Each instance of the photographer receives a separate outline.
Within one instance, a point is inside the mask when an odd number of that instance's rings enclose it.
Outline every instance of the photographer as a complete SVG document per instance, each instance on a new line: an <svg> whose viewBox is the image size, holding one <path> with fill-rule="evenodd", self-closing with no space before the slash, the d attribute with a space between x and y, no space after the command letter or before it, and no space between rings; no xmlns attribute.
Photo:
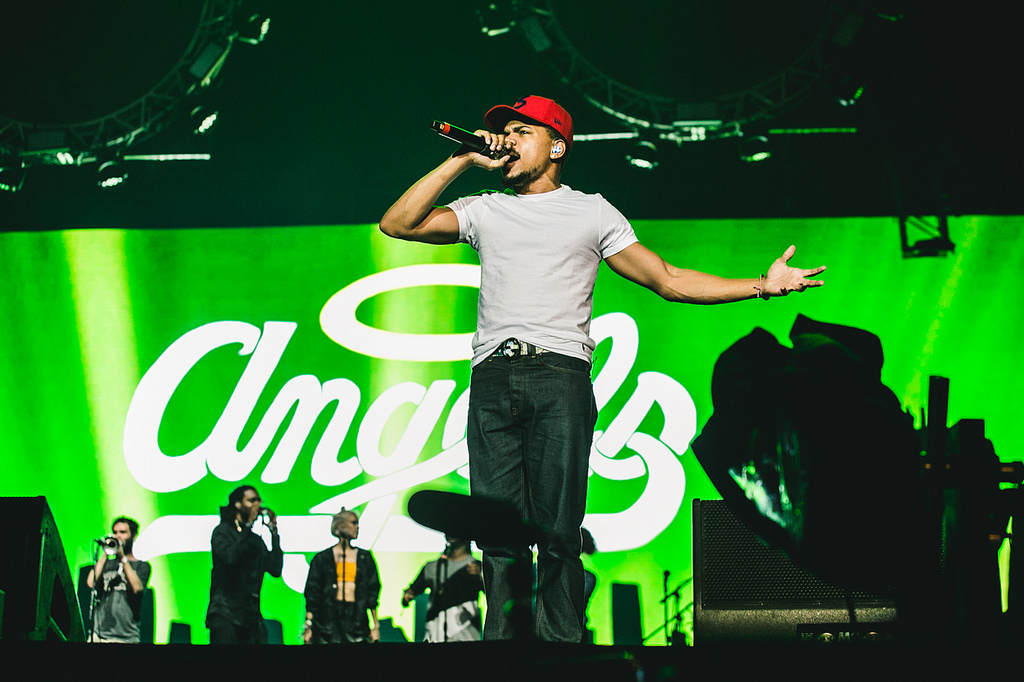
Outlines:
<svg viewBox="0 0 1024 682"><path fill-rule="evenodd" d="M142 598L151 573L150 563L136 559L132 553L133 543L138 534L139 522L126 517L119 517L113 522L110 536L98 541L104 547L87 578L87 584L94 592L90 641L100 643L138 643L140 639L140 626Z"/></svg>

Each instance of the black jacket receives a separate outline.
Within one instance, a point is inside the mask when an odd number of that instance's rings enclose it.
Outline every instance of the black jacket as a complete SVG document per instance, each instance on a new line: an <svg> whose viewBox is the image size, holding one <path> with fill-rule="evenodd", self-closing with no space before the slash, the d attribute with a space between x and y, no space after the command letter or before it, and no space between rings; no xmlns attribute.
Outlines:
<svg viewBox="0 0 1024 682"><path fill-rule="evenodd" d="M211 538L212 558L213 564L211 580L210 602L207 614L207 627L213 615L224 617L236 625L255 626L263 620L260 610L260 593L265 572L274 577L280 577L283 569L283 554L278 533L272 533L272 549L268 551L262 538L244 526L240 532L233 522L222 521L214 530Z"/></svg>
<svg viewBox="0 0 1024 682"><path fill-rule="evenodd" d="M329 639L326 635L334 629L331 607L337 596L337 571L332 547L315 554L311 562L304 591L307 612L312 613L312 627L314 634ZM359 628L365 625L367 609L376 609L379 603L380 581L377 565L371 551L356 548L355 605L359 620Z"/></svg>

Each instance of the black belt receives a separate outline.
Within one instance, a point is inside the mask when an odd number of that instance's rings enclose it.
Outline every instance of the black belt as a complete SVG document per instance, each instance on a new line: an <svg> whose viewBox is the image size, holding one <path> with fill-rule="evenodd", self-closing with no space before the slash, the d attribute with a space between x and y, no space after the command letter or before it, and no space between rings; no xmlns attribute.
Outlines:
<svg viewBox="0 0 1024 682"><path fill-rule="evenodd" d="M499 345L492 355L498 357L532 356L550 352L547 350L526 342L513 338L509 338Z"/></svg>

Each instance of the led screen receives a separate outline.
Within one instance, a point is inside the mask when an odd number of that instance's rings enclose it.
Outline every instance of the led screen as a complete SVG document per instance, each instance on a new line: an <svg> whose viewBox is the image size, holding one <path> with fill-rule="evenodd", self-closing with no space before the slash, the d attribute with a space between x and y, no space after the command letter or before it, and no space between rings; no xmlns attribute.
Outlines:
<svg viewBox="0 0 1024 682"><path fill-rule="evenodd" d="M444 540L407 517L406 502L417 489L468 492L464 427L478 273L475 251L464 245L439 247L390 241L370 225L269 229L92 230L1 234L3 334L0 341L3 496L47 496L73 570L92 561L93 541L122 513L142 523L136 554L153 562L157 642L166 642L170 621L191 624L194 643L209 641L203 622L210 581L209 537L219 508L239 482L253 483L279 516L285 559L284 578L265 581L263 615L282 621L286 643L297 644L304 614L301 592L311 554L330 545L329 516L344 505L361 513L360 545L373 550L382 572L381 616L413 638L413 609L403 609L399 597L423 563L437 556ZM919 422L930 374L951 378L950 419L981 418L1001 460L1021 459L1024 437L1013 399L1024 364L1016 345L1022 331L1024 252L1017 217L964 217L950 220L956 251L944 257L902 259L897 221L889 218L634 222L640 240L676 265L736 277L757 277L792 242L797 266L827 265L824 288L767 302L754 299L725 306L675 306L601 268L595 298L595 385L600 411L592 459L586 524L599 550L585 562L599 577L588 615L597 643L612 643L611 582L639 585L643 631L654 645L664 643L664 592L682 586L679 601L668 602L689 629L690 502L718 496L687 446L711 413L710 377L718 354L759 325L784 341L797 314L867 329L881 336L886 359L882 378Z"/></svg>

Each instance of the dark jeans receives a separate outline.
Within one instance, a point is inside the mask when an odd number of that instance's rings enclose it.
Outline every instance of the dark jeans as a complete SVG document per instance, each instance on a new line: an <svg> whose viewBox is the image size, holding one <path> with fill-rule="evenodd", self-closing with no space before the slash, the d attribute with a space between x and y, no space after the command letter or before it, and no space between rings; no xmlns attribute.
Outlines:
<svg viewBox="0 0 1024 682"><path fill-rule="evenodd" d="M329 605L327 616L331 627L322 629L314 626L312 644L340 644L366 642L370 642L370 628L366 609L353 602L332 600Z"/></svg>
<svg viewBox="0 0 1024 682"><path fill-rule="evenodd" d="M248 626L236 624L222 616L213 615L208 620L208 627L210 631L210 644L266 644L268 637L266 627L262 619Z"/></svg>
<svg viewBox="0 0 1024 682"><path fill-rule="evenodd" d="M501 500L515 507L523 519L531 520L547 531L538 543L538 587L533 632L541 641L578 642L582 639L584 611L584 573L580 557L582 542L580 530L585 512L589 457L597 411L587 361L552 353L523 357L490 357L472 369L467 437L472 495ZM530 634L518 631L510 609L516 596L529 602L529 594L515 594L513 580L529 555L524 547L484 545L484 583L488 605L483 639L509 639Z"/></svg>

